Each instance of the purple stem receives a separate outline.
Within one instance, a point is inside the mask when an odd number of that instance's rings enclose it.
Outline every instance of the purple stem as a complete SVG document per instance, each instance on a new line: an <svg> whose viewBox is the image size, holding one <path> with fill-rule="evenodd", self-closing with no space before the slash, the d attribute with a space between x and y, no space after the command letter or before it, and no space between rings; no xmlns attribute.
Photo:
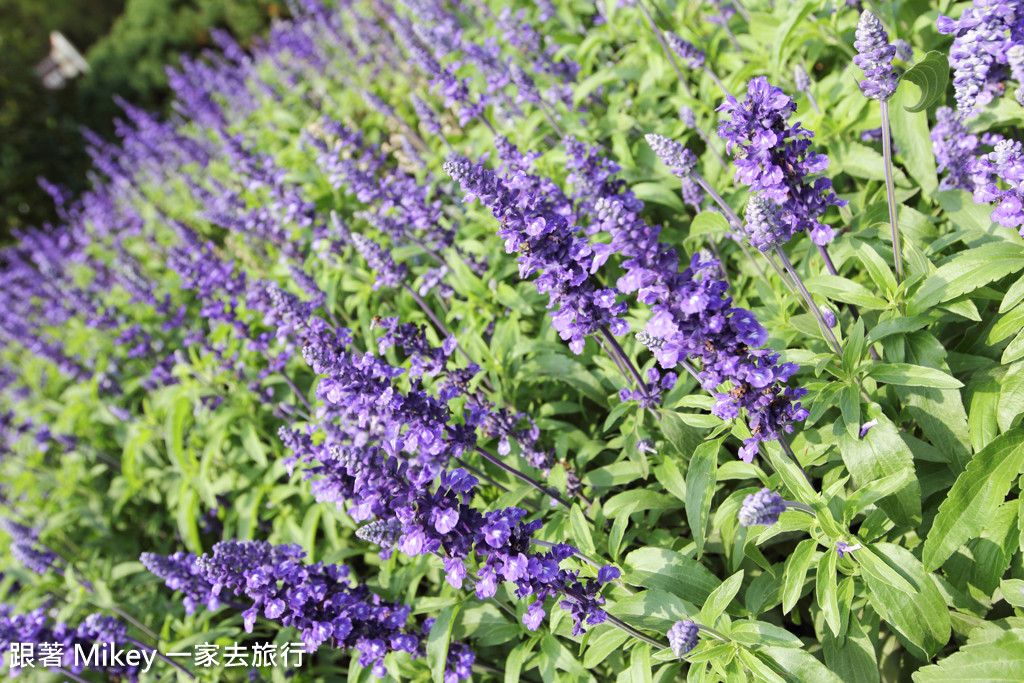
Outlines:
<svg viewBox="0 0 1024 683"><path fill-rule="evenodd" d="M801 279L792 265L781 246L776 246L775 250L781 261L793 280L799 290L811 312L815 317L827 341L836 355L842 357L842 347L838 340L826 322L823 315L814 302L813 298L804 285Z"/></svg>
<svg viewBox="0 0 1024 683"><path fill-rule="evenodd" d="M880 100L881 109L882 137L886 191L887 196L895 263L897 286L903 281L902 249L896 210L896 203L892 169L892 159L891 136L888 105L887 100Z"/></svg>
<svg viewBox="0 0 1024 683"><path fill-rule="evenodd" d="M516 478L539 491L566 508L571 508L571 504L564 499L555 491L544 486L532 478L501 461L500 459L488 452L480 446L475 446L474 450L486 460L492 464L507 472Z"/></svg>

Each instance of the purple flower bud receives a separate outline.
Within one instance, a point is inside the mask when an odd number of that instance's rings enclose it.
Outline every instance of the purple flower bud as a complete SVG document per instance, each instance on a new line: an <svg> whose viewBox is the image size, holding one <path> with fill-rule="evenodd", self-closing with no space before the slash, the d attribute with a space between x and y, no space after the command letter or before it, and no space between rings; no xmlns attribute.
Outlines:
<svg viewBox="0 0 1024 683"><path fill-rule="evenodd" d="M695 648L698 644L699 632L699 628L697 624L688 620L676 622L670 629L667 634L671 650L678 657L683 657Z"/></svg>
<svg viewBox="0 0 1024 683"><path fill-rule="evenodd" d="M806 70L802 64L797 63L794 68L794 74L795 86L799 92L806 92L810 86L810 78Z"/></svg>
<svg viewBox="0 0 1024 683"><path fill-rule="evenodd" d="M757 525L771 526L777 522L779 517L787 508L782 496L766 487L757 492L747 495L744 500L738 515L740 525L746 527Z"/></svg>
<svg viewBox="0 0 1024 683"><path fill-rule="evenodd" d="M697 162L696 156L682 144L667 137L659 134L646 134L645 139L650 147L678 178L689 178Z"/></svg>

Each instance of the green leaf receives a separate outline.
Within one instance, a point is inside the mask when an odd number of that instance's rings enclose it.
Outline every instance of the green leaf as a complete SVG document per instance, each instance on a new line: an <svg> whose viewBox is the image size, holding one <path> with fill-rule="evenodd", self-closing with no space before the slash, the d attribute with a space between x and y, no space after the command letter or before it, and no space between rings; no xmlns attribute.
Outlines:
<svg viewBox="0 0 1024 683"><path fill-rule="evenodd" d="M1024 581L1017 579L1005 579L1000 581L1000 590L1006 602L1016 607L1024 607Z"/></svg>
<svg viewBox="0 0 1024 683"><path fill-rule="evenodd" d="M842 679L823 665L820 661L804 649L796 648L764 647L758 651L758 656L766 656L779 667L791 675L787 680L821 683L842 683Z"/></svg>
<svg viewBox="0 0 1024 683"><path fill-rule="evenodd" d="M704 604L710 594L720 585L717 577L702 564L676 551L661 548L645 547L630 552L625 558L623 580L630 585L670 592L689 602L696 604Z"/></svg>
<svg viewBox="0 0 1024 683"><path fill-rule="evenodd" d="M1007 369L1000 383L997 417L997 422L1001 430L1005 432L1009 431L1015 421L1024 411L1024 363L1015 363Z"/></svg>
<svg viewBox="0 0 1024 683"><path fill-rule="evenodd" d="M874 609L892 628L901 642L913 656L923 661L929 660L948 642L950 635L950 622L949 609L933 578L911 552L900 546L887 543L878 543L853 553L862 567L866 568L864 551L868 551L876 562L887 564L889 568L900 574L916 593L898 589L879 579L877 571L864 571L863 575L869 589L869 599ZM877 552L878 556L873 555L871 551Z"/></svg>
<svg viewBox="0 0 1024 683"><path fill-rule="evenodd" d="M671 510L683 507L675 497L642 489L634 489L617 494L604 503L604 511L607 518L616 518L623 514L628 515L636 511L655 510Z"/></svg>
<svg viewBox="0 0 1024 683"><path fill-rule="evenodd" d="M842 638L835 637L829 632L823 632L821 643L826 664L831 670L842 672L844 683L876 683L880 680L879 669L874 646L857 619L851 619L846 632Z"/></svg>
<svg viewBox="0 0 1024 683"><path fill-rule="evenodd" d="M715 211L702 211L696 215L690 224L690 235L693 236L704 234L719 234L729 231L729 225L727 220L722 214Z"/></svg>
<svg viewBox="0 0 1024 683"><path fill-rule="evenodd" d="M782 606L784 614L788 614L792 609L801 596L804 586L807 572L818 543L813 539L805 539L798 544L795 550L786 561L784 573L783 598Z"/></svg>
<svg viewBox="0 0 1024 683"><path fill-rule="evenodd" d="M701 622L712 627L723 613L741 588L744 571L740 570L725 581L710 594L700 613Z"/></svg>
<svg viewBox="0 0 1024 683"><path fill-rule="evenodd" d="M677 191L672 190L664 184L659 182L645 182L630 186L637 198L646 203L654 203L663 205L675 210L680 211L684 210L685 206Z"/></svg>
<svg viewBox="0 0 1024 683"><path fill-rule="evenodd" d="M554 635L545 635L541 641L541 649L543 653L555 667L562 670L578 676L587 676L588 672L577 660L575 656L566 648L559 641Z"/></svg>
<svg viewBox="0 0 1024 683"><path fill-rule="evenodd" d="M865 338L863 318L859 318L855 324L854 327L846 341L842 356L842 368L847 374L852 374L859 364L865 348Z"/></svg>
<svg viewBox="0 0 1024 683"><path fill-rule="evenodd" d="M858 486L864 486L870 482L903 472L908 474L908 482L895 493L879 500L878 504L897 524L914 525L921 517L920 485L914 472L914 461L912 452L901 438L895 426L880 410L876 405L869 407L868 418L877 419L877 423L862 439L850 434L840 418L834 427L843 460Z"/></svg>
<svg viewBox="0 0 1024 683"><path fill-rule="evenodd" d="M970 644L935 664L924 667L912 674L914 683L936 683L953 682L964 683L982 681L987 683L1016 682L1021 680L1021 673L1024 669L1024 629L1012 629L992 641L975 645Z"/></svg>
<svg viewBox="0 0 1024 683"><path fill-rule="evenodd" d="M818 605L830 629L834 635L839 636L842 619L839 609L836 572L837 555L833 549L828 549L822 556L817 569L816 578L816 593Z"/></svg>
<svg viewBox="0 0 1024 683"><path fill-rule="evenodd" d="M705 541L712 500L715 493L718 459L721 442L716 439L702 444L695 450L690 462L686 477L686 495L685 508L689 525L697 546L697 554L698 560L702 554Z"/></svg>
<svg viewBox="0 0 1024 683"><path fill-rule="evenodd" d="M840 401L840 408L843 420L846 426L849 436L854 437L859 433L860 421L860 397L857 385L851 381L843 387L839 397Z"/></svg>
<svg viewBox="0 0 1024 683"><path fill-rule="evenodd" d="M946 302L1024 268L1024 247L1006 242L990 242L957 254L928 277L907 303L907 314L914 315L924 313L938 304Z"/></svg>
<svg viewBox="0 0 1024 683"><path fill-rule="evenodd" d="M1024 460L1024 430L1017 429L1000 436L973 457L967 468L958 478L940 506L934 523L924 543L923 554L924 565L929 571L938 568L961 546L970 539L978 536L1004 500Z"/></svg>
<svg viewBox="0 0 1024 683"><path fill-rule="evenodd" d="M455 616L461 607L457 604L446 607L441 611L433 624L427 639L426 648L427 661L434 683L444 683L444 674L454 620Z"/></svg>
<svg viewBox="0 0 1024 683"><path fill-rule="evenodd" d="M946 57L943 53L936 51L929 51L926 56L903 74L901 81L909 81L917 85L921 90L921 98L917 104L904 108L909 112L920 112L925 110L945 95L945 91L949 75L949 65Z"/></svg>
<svg viewBox="0 0 1024 683"><path fill-rule="evenodd" d="M618 628L612 627L603 629L589 640L583 658L583 666L588 669L592 669L600 664L613 652L619 649L631 636Z"/></svg>
<svg viewBox="0 0 1024 683"><path fill-rule="evenodd" d="M512 649L505 661L504 667L505 671L505 683L518 683L524 662L526 658L529 654L535 642L534 638L520 643Z"/></svg>
<svg viewBox="0 0 1024 683"><path fill-rule="evenodd" d="M803 647L803 642L800 638L783 628L767 622L754 620L746 620L744 621L734 621L729 630L729 638L734 641L750 645L767 645L784 647L799 648Z"/></svg>
<svg viewBox="0 0 1024 683"><path fill-rule="evenodd" d="M681 418L678 412L670 410L659 410L660 420L660 425L667 440L684 461L688 461L696 447L705 441L699 430L686 424Z"/></svg>
<svg viewBox="0 0 1024 683"><path fill-rule="evenodd" d="M651 646L646 643L638 643L632 650L630 658L630 681L637 683L653 683L651 668Z"/></svg>
<svg viewBox="0 0 1024 683"><path fill-rule="evenodd" d="M753 676L753 680L761 682L780 683L786 683L785 679L780 676L755 654L744 648L740 648L737 653L742 663Z"/></svg>
<svg viewBox="0 0 1024 683"><path fill-rule="evenodd" d="M578 504L573 504L569 512L570 526L572 530L574 540L578 543L579 549L588 554L594 554L596 551L596 547L593 541L591 524L586 519Z"/></svg>
<svg viewBox="0 0 1024 683"><path fill-rule="evenodd" d="M811 293L826 297L832 300L856 305L865 308L879 310L888 308L888 302L874 295L864 286L851 280L839 276L827 275L820 275L806 280L805 285Z"/></svg>
<svg viewBox="0 0 1024 683"><path fill-rule="evenodd" d="M961 382L943 371L926 367L904 363L884 363L876 362L868 367L867 375L883 383L906 386L929 387L944 389L954 389L964 386Z"/></svg>
<svg viewBox="0 0 1024 683"><path fill-rule="evenodd" d="M931 145L928 117L925 112L911 112L904 108L915 100L914 88L910 86L899 87L890 102L889 117L896 156L921 190L928 195L932 195L936 192L938 181L935 159ZM904 218L901 211L900 219Z"/></svg>

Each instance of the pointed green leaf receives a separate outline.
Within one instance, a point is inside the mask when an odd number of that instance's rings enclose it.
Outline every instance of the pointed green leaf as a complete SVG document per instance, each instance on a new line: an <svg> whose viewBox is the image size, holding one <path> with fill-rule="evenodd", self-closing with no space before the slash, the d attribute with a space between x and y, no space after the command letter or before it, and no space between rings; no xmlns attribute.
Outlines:
<svg viewBox="0 0 1024 683"><path fill-rule="evenodd" d="M1000 436L973 457L966 470L959 476L940 507L934 523L924 543L923 558L925 567L930 570L938 568L961 546L970 539L978 536L1004 500L1024 460L1024 429L1016 429Z"/></svg>
<svg viewBox="0 0 1024 683"><path fill-rule="evenodd" d="M718 455L721 441L715 440L704 443L697 447L690 461L686 477L686 496L685 507L688 521L697 549L698 558L702 555L712 500L716 486Z"/></svg>

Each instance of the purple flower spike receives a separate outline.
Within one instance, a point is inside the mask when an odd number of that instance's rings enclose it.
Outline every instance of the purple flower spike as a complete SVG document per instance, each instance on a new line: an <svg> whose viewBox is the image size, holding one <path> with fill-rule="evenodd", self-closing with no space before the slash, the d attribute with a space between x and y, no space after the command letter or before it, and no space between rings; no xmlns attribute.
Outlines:
<svg viewBox="0 0 1024 683"><path fill-rule="evenodd" d="M667 137L659 134L646 134L645 139L651 148L671 171L675 175L680 178L689 178L697 162L696 156L682 144Z"/></svg>
<svg viewBox="0 0 1024 683"><path fill-rule="evenodd" d="M786 120L796 111L796 104L781 89L773 86L763 76L750 80L746 97L741 103L730 94L718 109L729 117L719 123L718 135L726 141L728 151L733 153L737 169L735 178L779 205L781 224L779 235L787 241L798 232L807 231L816 245L823 246L833 240L834 230L818 220L830 206L845 206L847 202L838 198L832 189L832 182L826 178L808 179L826 170L829 163L827 155L811 152L810 145L811 132L796 124L789 127Z"/></svg>
<svg viewBox="0 0 1024 683"><path fill-rule="evenodd" d="M675 33L667 30L663 32L663 36L670 47L691 69L698 69L704 66L706 56L704 52L689 42L684 40Z"/></svg>
<svg viewBox="0 0 1024 683"><path fill-rule="evenodd" d="M989 181L975 186L974 197L975 203L993 203L997 204L991 215L991 219L1006 227L1017 227L1024 236L1024 153L1021 142L1005 139L996 143L994 151L977 159L971 168L974 172L976 181L983 177ZM1002 191L996 184L997 178L1005 183L1008 189Z"/></svg>
<svg viewBox="0 0 1024 683"><path fill-rule="evenodd" d="M1003 92L1004 86L1003 65L1007 65L1009 49L1014 43L1021 43L1024 37L1021 27L1019 5L1001 0L974 0L973 6L965 9L957 21L940 14L937 23L937 30L943 34L954 34L954 39L949 54L954 73L953 81L959 114L963 117L971 117L976 107L986 105Z"/></svg>
<svg viewBox="0 0 1024 683"><path fill-rule="evenodd" d="M760 195L752 195L748 202L745 214L746 221L744 228L752 246L763 252L768 252L785 242L787 238L782 228L779 208L772 202Z"/></svg>
<svg viewBox="0 0 1024 683"><path fill-rule="evenodd" d="M794 68L794 79L797 90L801 92L806 92L810 86L811 81L809 75L803 65L798 63Z"/></svg>
<svg viewBox="0 0 1024 683"><path fill-rule="evenodd" d="M688 620L676 622L670 629L667 634L671 650L678 657L683 657L695 648L698 643L699 627L696 623Z"/></svg>
<svg viewBox="0 0 1024 683"><path fill-rule="evenodd" d="M776 523L779 517L786 508L785 502L781 495L767 488L763 488L759 492L747 495L742 504L738 517L740 525L746 527L758 525L770 526Z"/></svg>
<svg viewBox="0 0 1024 683"><path fill-rule="evenodd" d="M854 63L865 72L865 78L859 85L867 98L886 101L892 97L898 84L898 78L892 66L892 61L897 49L888 43L888 34L876 16L868 10L863 10L858 23L854 45L859 54L853 58Z"/></svg>

